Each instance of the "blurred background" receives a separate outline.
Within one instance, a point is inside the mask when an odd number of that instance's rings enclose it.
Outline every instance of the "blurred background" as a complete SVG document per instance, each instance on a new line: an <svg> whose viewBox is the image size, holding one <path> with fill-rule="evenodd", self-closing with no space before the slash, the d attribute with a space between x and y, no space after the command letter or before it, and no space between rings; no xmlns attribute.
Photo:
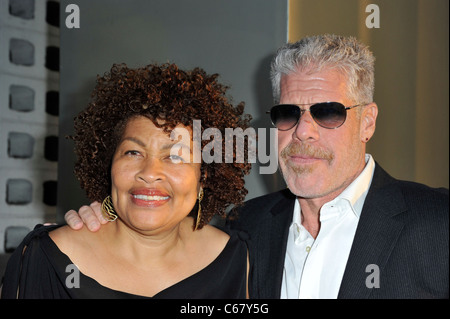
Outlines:
<svg viewBox="0 0 450 319"><path fill-rule="evenodd" d="M368 151L393 177L424 183L434 187L449 187L449 2L445 0L314 0L127 0L54 0L0 0L0 277L8 257L26 233L40 222L63 222L64 212L89 203L73 175L73 143L64 137L73 133L73 117L86 106L97 75L107 72L113 63L126 63L133 68L155 62L173 62L187 69L200 66L210 73L220 73L220 81L230 86L229 93L235 104L245 100L247 113L252 114L254 128L271 128L266 112L272 105L269 66L276 49L287 41L296 41L307 35L330 33L355 36L370 47L376 58L375 71L375 100L379 108L376 134L368 145ZM249 190L248 199L286 187L280 174L259 175L259 164L255 164L246 181Z"/></svg>

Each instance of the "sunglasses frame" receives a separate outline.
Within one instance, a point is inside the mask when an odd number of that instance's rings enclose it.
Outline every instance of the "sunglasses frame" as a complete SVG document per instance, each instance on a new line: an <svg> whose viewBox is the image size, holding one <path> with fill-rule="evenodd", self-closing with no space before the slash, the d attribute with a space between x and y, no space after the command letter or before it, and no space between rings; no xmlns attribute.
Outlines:
<svg viewBox="0 0 450 319"><path fill-rule="evenodd" d="M356 107L365 105L367 104L357 104L352 106L346 107L342 103L338 102L326 101L328 102L321 102L310 104L312 103L298 104L279 104L274 106L268 111L266 111L266 114L271 114L272 110L276 107L286 105L290 105L299 107L300 110L299 116L297 120L293 126L287 129L281 129L276 126L271 118L272 125L276 128L281 131L287 131L297 126L301 118L305 112L310 112L313 119L315 123L321 127L328 129L336 129L340 127L345 123L347 116L347 111ZM327 127L318 122L312 113L311 114L310 108L314 106L314 105L323 104L329 104L332 103L337 103L343 106L345 111L345 117L342 123L339 125L335 127ZM304 106L302 105L309 105L311 106L307 109L301 109L300 106Z"/></svg>

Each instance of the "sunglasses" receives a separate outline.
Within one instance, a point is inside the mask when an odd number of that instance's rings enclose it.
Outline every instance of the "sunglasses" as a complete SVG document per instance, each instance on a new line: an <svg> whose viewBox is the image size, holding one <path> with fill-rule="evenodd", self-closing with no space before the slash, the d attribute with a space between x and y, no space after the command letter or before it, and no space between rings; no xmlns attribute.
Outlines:
<svg viewBox="0 0 450 319"><path fill-rule="evenodd" d="M299 105L310 105L308 104L282 104L274 106L266 113L270 114L272 123L279 131L286 131L296 126L304 112L309 111L315 122L322 127L329 129L335 129L343 125L346 119L347 111L348 110L364 104L353 105L355 106L346 107L342 104L338 102L322 102L311 105L308 109L301 109Z"/></svg>

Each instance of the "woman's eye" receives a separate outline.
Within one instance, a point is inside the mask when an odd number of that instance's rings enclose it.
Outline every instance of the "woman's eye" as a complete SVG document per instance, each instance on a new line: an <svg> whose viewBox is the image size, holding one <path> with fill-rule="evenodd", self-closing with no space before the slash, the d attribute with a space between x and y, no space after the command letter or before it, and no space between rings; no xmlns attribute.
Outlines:
<svg viewBox="0 0 450 319"><path fill-rule="evenodd" d="M136 156L140 155L140 153L138 151L134 150L128 150L130 151L126 151L125 154L125 155Z"/></svg>
<svg viewBox="0 0 450 319"><path fill-rule="evenodd" d="M176 164L181 163L185 163L184 159L180 156L176 155L170 155L169 158L172 162L172 163Z"/></svg>

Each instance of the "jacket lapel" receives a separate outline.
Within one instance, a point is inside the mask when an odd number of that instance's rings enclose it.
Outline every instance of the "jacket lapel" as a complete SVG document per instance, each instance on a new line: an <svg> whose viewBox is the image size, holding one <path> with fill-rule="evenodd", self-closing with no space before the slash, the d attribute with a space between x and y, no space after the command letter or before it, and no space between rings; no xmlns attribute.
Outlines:
<svg viewBox="0 0 450 319"><path fill-rule="evenodd" d="M290 193L274 205L268 214L266 214L266 219L263 224L265 228L261 230L261 235L258 240L260 241L257 246L261 248L258 253L257 265L267 265L259 268L257 272L259 286L258 291L258 298L279 298L280 296L285 257L289 227L292 220L293 210L295 202L295 196Z"/></svg>
<svg viewBox="0 0 450 319"><path fill-rule="evenodd" d="M405 211L406 207L403 196L400 191L396 186L396 180L391 177L382 169L377 165L375 169L373 180L365 201L344 274L339 293L338 298L356 298L358 299L369 298L370 294L375 288L370 288L366 286L366 279L372 274L373 270L366 269L368 265L376 265L379 269L379 273L383 273L383 269L394 247L404 225L401 221L396 220L395 216ZM382 283L382 276L379 281Z"/></svg>

